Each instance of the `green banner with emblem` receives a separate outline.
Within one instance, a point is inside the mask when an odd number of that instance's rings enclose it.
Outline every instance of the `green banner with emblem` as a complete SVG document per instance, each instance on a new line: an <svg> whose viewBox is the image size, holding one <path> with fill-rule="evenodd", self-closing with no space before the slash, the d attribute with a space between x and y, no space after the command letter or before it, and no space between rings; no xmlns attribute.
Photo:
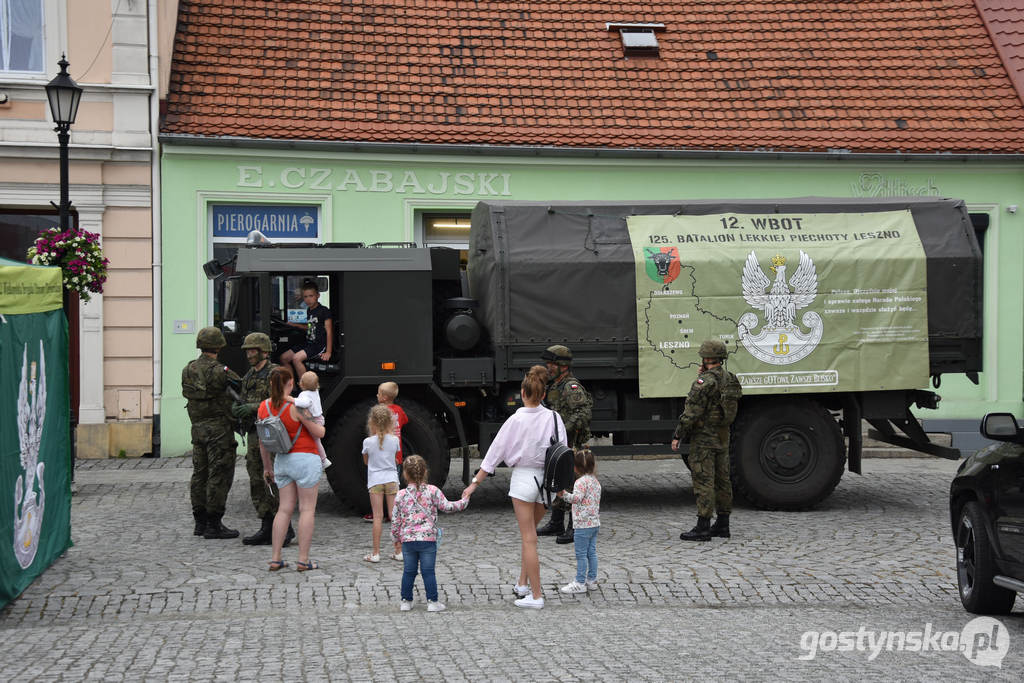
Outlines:
<svg viewBox="0 0 1024 683"><path fill-rule="evenodd" d="M4 262L0 263L0 497L6 502L0 509L0 607L16 597L70 546L70 457L67 325L61 305L61 269Z"/></svg>
<svg viewBox="0 0 1024 683"><path fill-rule="evenodd" d="M635 260L640 393L642 397L667 397L685 394L701 361L696 354L702 340L713 338L724 340L729 351L728 368L737 375L746 394L888 390L926 387L929 375L925 255L910 211L860 213L754 214L731 213L693 216L630 216L627 221Z"/></svg>

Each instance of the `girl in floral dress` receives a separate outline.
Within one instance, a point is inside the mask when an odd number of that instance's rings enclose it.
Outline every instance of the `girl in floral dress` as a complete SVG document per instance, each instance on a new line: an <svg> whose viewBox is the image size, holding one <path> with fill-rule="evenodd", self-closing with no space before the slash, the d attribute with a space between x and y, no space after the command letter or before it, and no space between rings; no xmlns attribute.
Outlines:
<svg viewBox="0 0 1024 683"><path fill-rule="evenodd" d="M401 585L401 611L410 611L413 605L413 584L418 572L422 573L428 612L438 612L445 609L445 605L439 602L435 573L438 533L436 521L438 511L449 513L464 510L468 504L468 497L454 502L448 500L438 488L427 483L428 472L425 460L421 456L413 455L403 459L402 468L408 486L397 494L392 512L391 534L395 543L401 543L404 569Z"/></svg>

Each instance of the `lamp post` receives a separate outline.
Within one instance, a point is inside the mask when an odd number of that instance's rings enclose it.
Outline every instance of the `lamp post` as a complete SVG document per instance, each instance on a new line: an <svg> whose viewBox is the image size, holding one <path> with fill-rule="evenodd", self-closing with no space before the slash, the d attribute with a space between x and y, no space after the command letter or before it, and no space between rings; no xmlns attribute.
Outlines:
<svg viewBox="0 0 1024 683"><path fill-rule="evenodd" d="M70 229L69 168L69 158L68 151L70 126L74 123L83 90L70 76L67 71L69 64L64 55L58 63L61 72L45 86L52 116L56 126L54 130L57 132L60 149L60 203L58 208L60 217L61 231Z"/></svg>
<svg viewBox="0 0 1024 683"><path fill-rule="evenodd" d="M62 53L59 74L47 84L45 88L58 137L60 152L59 170L60 176L60 203L58 207L61 231L66 233L70 228L69 167L69 129L75 120L83 89L77 85L67 72L68 62ZM79 400L79 362L77 297L72 297L64 290L64 310L68 323L69 342L68 347L69 356L68 360L70 399L70 464L71 484L73 488L76 454L77 415Z"/></svg>

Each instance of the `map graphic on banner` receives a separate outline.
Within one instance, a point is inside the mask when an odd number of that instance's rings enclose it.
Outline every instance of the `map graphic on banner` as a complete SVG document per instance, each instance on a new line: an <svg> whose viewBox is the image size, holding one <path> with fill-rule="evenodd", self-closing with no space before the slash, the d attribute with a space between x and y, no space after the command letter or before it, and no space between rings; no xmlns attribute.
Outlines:
<svg viewBox="0 0 1024 683"><path fill-rule="evenodd" d="M627 221L635 259L640 392L642 397L671 397L685 394L700 364L696 351L704 339L721 338L729 350L728 368L737 375L746 393L781 393L907 389L927 386L929 368L925 254L909 210L850 214L718 214L698 216L630 216Z"/></svg>

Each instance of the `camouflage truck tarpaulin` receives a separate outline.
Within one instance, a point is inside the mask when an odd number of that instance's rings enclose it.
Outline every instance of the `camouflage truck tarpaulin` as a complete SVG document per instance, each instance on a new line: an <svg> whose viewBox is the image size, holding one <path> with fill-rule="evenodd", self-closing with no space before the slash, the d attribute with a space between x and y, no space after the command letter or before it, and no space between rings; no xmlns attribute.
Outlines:
<svg viewBox="0 0 1024 683"><path fill-rule="evenodd" d="M730 353L728 364L748 393L775 393L906 389L926 387L929 377L926 259L911 212L903 210L866 213L726 213L697 216L632 216L627 219L635 260L640 395L644 397L674 396L689 382L700 362L695 351L703 339L723 339Z"/></svg>

